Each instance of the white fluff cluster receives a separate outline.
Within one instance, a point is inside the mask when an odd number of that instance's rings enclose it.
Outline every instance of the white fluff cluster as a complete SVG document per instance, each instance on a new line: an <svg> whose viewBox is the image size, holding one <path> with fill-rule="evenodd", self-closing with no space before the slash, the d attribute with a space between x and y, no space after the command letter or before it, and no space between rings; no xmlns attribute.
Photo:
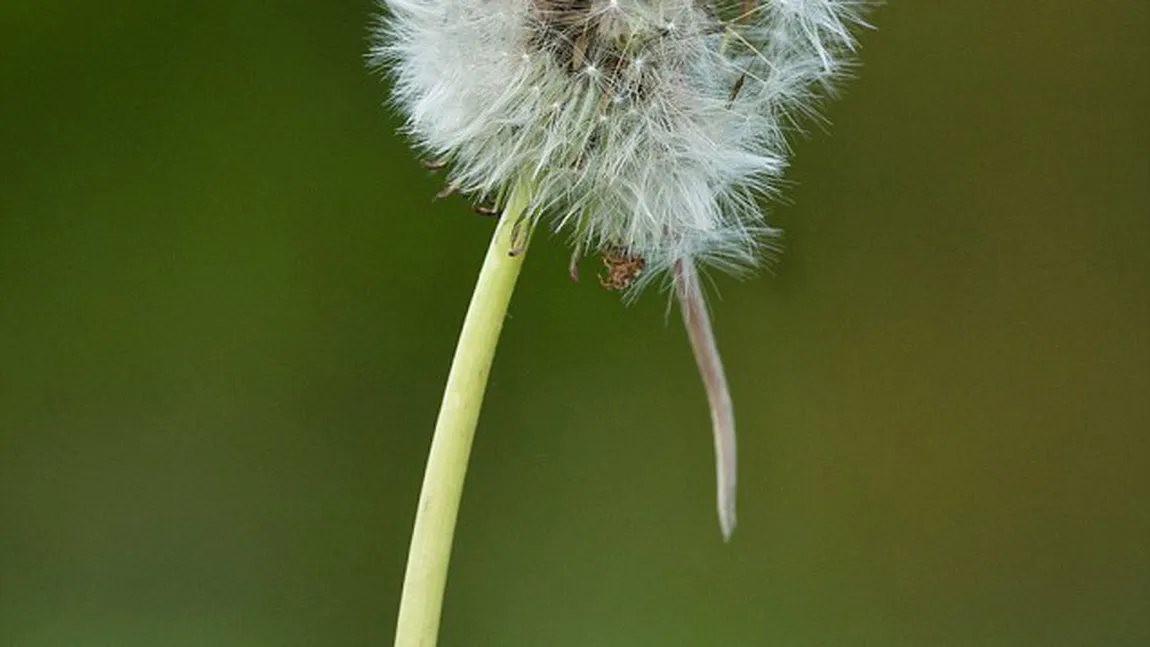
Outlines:
<svg viewBox="0 0 1150 647"><path fill-rule="evenodd" d="M449 187L499 202L514 188L529 187L533 200L524 218L550 217L552 229L569 232L575 241L572 268L582 252L600 252L608 271L599 279L606 288L638 290L653 277L669 273L710 404L716 459L717 503L722 534L729 539L736 522L736 439L733 406L696 266L701 264L734 270L754 264L772 232L764 222L757 200L775 190L788 158L787 134L814 114L817 101L846 70L855 44L851 32L868 0L381 0L389 11L376 33L371 61L389 70L394 79L394 100L407 118L407 129L427 152L450 167Z"/></svg>
<svg viewBox="0 0 1150 647"><path fill-rule="evenodd" d="M571 233L577 253L594 251L643 261L647 270L636 285L683 261L734 269L754 264L769 233L756 200L774 189L787 161L787 133L814 111L816 101L845 70L855 44L849 28L860 22L865 0L381 0L388 11L375 35L371 61L392 73L395 102L408 119L408 131L429 154L450 164L451 186L486 199L500 200L515 183L528 181L534 190L530 218L550 217L552 229Z"/></svg>

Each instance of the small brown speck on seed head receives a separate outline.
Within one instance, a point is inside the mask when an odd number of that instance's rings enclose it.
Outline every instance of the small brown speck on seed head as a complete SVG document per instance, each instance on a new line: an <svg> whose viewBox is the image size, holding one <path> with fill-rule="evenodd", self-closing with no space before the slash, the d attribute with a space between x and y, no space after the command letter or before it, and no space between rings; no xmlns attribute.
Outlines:
<svg viewBox="0 0 1150 647"><path fill-rule="evenodd" d="M607 249L602 254L602 260L607 273L599 275L600 284L604 289L615 291L627 289L641 274L646 265L646 261L642 256L633 254L626 249Z"/></svg>

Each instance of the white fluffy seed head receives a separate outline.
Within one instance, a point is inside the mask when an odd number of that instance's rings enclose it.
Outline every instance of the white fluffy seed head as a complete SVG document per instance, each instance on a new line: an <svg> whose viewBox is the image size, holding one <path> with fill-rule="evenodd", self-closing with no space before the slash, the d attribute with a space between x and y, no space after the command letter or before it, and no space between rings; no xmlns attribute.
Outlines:
<svg viewBox="0 0 1150 647"><path fill-rule="evenodd" d="M375 34L371 61L393 75L393 100L407 118L407 130L427 153L451 162L450 182L463 191L498 200L515 183L528 182L535 188L530 218L550 217L553 229L571 233L578 250L622 254L647 262L636 287L683 259L731 270L753 265L773 232L764 222L757 199L774 191L787 162L787 134L814 112L815 103L847 69L854 42L850 29L860 22L865 0L381 0L388 11Z"/></svg>

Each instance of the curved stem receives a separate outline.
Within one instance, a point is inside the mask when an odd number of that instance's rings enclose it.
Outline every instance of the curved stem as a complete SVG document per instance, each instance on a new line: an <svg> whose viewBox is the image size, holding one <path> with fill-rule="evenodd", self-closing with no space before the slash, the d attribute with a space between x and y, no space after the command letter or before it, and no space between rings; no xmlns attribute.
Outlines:
<svg viewBox="0 0 1150 647"><path fill-rule="evenodd" d="M711 413L716 464L717 504L721 530L724 540L729 540L736 524L736 437L733 406L722 362L715 339L705 298L693 260L687 257L674 264L674 281L684 323L704 385Z"/></svg>
<svg viewBox="0 0 1150 647"><path fill-rule="evenodd" d="M431 445L414 526L400 605L395 642L396 647L431 647L436 644L453 536L469 455L490 369L507 308L521 267L530 226L526 221L520 222L529 201L529 190L520 185L512 191L490 244L465 318L446 386Z"/></svg>

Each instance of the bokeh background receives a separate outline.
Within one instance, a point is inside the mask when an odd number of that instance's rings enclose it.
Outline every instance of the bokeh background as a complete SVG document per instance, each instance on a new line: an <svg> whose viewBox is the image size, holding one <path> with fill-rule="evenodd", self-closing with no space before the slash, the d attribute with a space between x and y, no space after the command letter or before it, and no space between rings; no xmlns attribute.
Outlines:
<svg viewBox="0 0 1150 647"><path fill-rule="evenodd" d="M741 436L741 526L726 546L715 523L709 418L684 333L655 291L630 308L589 280L569 281L564 240L538 238L507 322L470 468L445 607L442 645L497 646L1150 645L1150 5L1140 0L1040 2L893 2L873 16L860 77L828 111L833 127L798 141L787 202L773 206L771 221L787 230L786 253L770 272L748 281L717 277L716 326L733 385ZM432 203L439 185L395 134L385 83L363 69L371 2L4 2L0 7L0 646L389 645L422 467L453 343L492 224L459 197Z"/></svg>

